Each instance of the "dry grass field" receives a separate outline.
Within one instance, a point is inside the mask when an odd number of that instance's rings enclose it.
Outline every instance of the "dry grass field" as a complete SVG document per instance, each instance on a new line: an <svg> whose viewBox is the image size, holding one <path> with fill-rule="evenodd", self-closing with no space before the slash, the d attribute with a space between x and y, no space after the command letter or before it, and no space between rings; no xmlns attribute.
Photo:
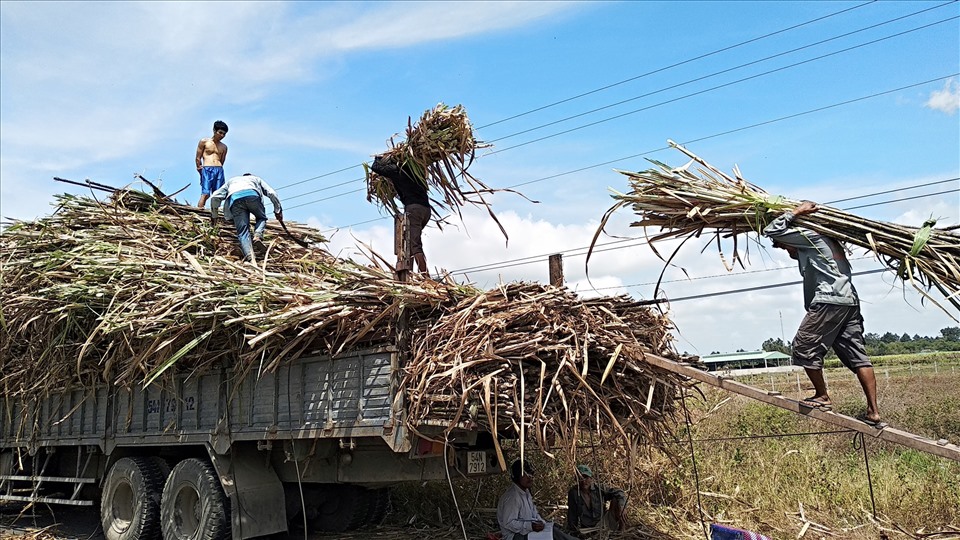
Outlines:
<svg viewBox="0 0 960 540"><path fill-rule="evenodd" d="M936 538L960 538L960 463L868 438L865 442L869 469L869 480L861 441L846 433L721 440L714 439L832 431L833 427L789 412L711 389L692 412L694 445L705 517L764 533L775 538L795 538L809 521L805 537L878 538L882 532L893 538L921 537L937 530L946 533ZM935 439L946 438L956 443L960 437L960 366L943 363L935 365L892 365L877 368L879 403L884 419L895 427ZM667 483L676 487L674 508L666 509L656 504L641 505L640 515L652 524L673 524L680 513L689 521L684 531L674 530L677 537L701 538L689 447L680 468L674 469ZM864 410L863 397L854 375L840 368L827 372L836 411L853 416ZM796 377L756 377L750 384L778 390L790 397L804 397L810 392L801 372L799 393Z"/></svg>
<svg viewBox="0 0 960 540"><path fill-rule="evenodd" d="M869 438L865 442L870 474L868 478L862 443L851 433L817 433L835 431L836 427L713 388L703 388L706 398L687 398L704 522L717 522L761 532L773 538L840 538L851 539L904 538L960 538L960 463ZM632 483L621 456L613 456L584 442L577 460L589 463L601 480L629 489L631 522L637 527L626 537L704 539L697 501L697 482L684 426L678 427L679 442L670 456L656 452L638 465ZM885 421L898 428L934 439L960 440L960 355L922 356L912 355L880 359L877 367L879 403ZM395 491L392 520L442 526L458 523L448 485L406 486ZM495 529L495 518L490 511L509 480L505 478L461 481L455 484L460 510L473 534ZM571 474L549 459L534 455L538 470L534 494L542 512L564 522L565 491L573 482ZM826 371L836 412L853 416L864 410L863 395L852 372L839 368ZM802 373L757 376L744 382L795 398L810 396L811 388Z"/></svg>

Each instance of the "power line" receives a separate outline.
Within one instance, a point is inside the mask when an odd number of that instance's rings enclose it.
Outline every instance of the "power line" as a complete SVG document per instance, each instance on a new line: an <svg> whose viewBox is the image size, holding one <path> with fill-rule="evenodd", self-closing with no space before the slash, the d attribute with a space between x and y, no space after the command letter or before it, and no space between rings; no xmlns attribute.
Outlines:
<svg viewBox="0 0 960 540"><path fill-rule="evenodd" d="M354 226L359 225L370 223L387 219L387 217L379 217L368 220L352 224L345 227L337 227L321 230L321 233L323 233L340 230L344 228L349 228Z"/></svg>
<svg viewBox="0 0 960 540"><path fill-rule="evenodd" d="M784 116L770 120L752 124L713 134L683 141L681 145L687 145L763 126L843 106L893 93L959 76L960 72L889 90L879 92L869 95ZM665 150L671 149L667 146L662 147L569 171L548 176L508 186L508 188L515 188L607 165L641 157Z"/></svg>
<svg viewBox="0 0 960 540"><path fill-rule="evenodd" d="M567 98L495 121L476 128L482 129L518 118L565 103L633 81L699 60L749 44L817 22L863 7L872 3L877 0L873 0L859 5L816 18L779 30L754 38L669 65L592 90Z"/></svg>
<svg viewBox="0 0 960 540"><path fill-rule="evenodd" d="M284 189L298 185L335 174L349 170L360 165L353 165L334 171L326 173L303 180L282 186L281 186L276 189L280 190Z"/></svg>
<svg viewBox="0 0 960 540"><path fill-rule="evenodd" d="M487 152L483 157L500 153L594 126L658 107L745 82L816 61L864 47L954 20L960 19L960 15L949 18L853 46L777 68L708 88L637 109L578 126L511 146Z"/></svg>
<svg viewBox="0 0 960 540"><path fill-rule="evenodd" d="M861 4L822 16L772 32L706 53L666 66L585 92L574 96L507 117L478 127L476 129L482 129L518 118L599 92L636 80L696 61L780 34L858 9L876 2L878 0L871 0ZM276 188L280 190L349 170L363 164L357 164Z"/></svg>
<svg viewBox="0 0 960 540"><path fill-rule="evenodd" d="M314 190L289 197L285 197L286 200L289 200L298 198L317 193L345 185L355 182L364 180L364 177L361 177L331 185L327 186Z"/></svg>
<svg viewBox="0 0 960 540"><path fill-rule="evenodd" d="M352 194L363 192L364 188L357 189L322 198L311 201L297 205L289 206L288 209L292 209L310 205L320 202L333 199Z"/></svg>
<svg viewBox="0 0 960 540"><path fill-rule="evenodd" d="M602 287L593 287L592 290L597 291L617 289L624 288L624 289L641 287L659 284L696 281L707 279L724 278L737 276L741 276L753 274L771 272L789 270L794 270L796 267L778 267L776 268L769 268L732 273L716 274L704 276L666 280L662 280L658 282L637 283L633 284ZM849 260L854 261L871 259L874 257L868 256L850 258Z"/></svg>
<svg viewBox="0 0 960 540"><path fill-rule="evenodd" d="M835 200L825 204L835 204L841 202L846 202L880 195L893 193L907 189L913 189L921 187L925 187L960 180L960 177L954 177L948 179L913 185L905 188L897 188L865 195L858 196ZM855 208L847 208L851 210Z"/></svg>
<svg viewBox="0 0 960 540"><path fill-rule="evenodd" d="M558 252L554 251L537 255L519 258L506 261L501 261L450 271L457 274L469 271L476 271L481 270L488 266L504 263L510 263L524 261L537 262L553 254L568 254L578 250L587 249L587 247L578 247ZM640 237L632 237L600 244L596 245L601 247L624 243L643 239Z"/></svg>
<svg viewBox="0 0 960 540"><path fill-rule="evenodd" d="M743 68L833 41L921 14L931 10L938 9L949 4L943 4L858 29L778 53L702 76L691 79L623 100L569 116L493 139L487 142L494 143L537 130L618 106L630 102L711 78Z"/></svg>
<svg viewBox="0 0 960 540"><path fill-rule="evenodd" d="M956 16L945 19L829 53L736 80L623 113L514 145L492 151L477 157L485 157L559 136L672 103L775 73L874 44L960 18ZM814 43L717 72L609 105L505 136L495 140L501 140L532 131L655 94L747 66L844 37L906 18L944 6L950 3L933 7ZM290 198L294 198L304 196L347 184L363 180L363 177L325 187ZM348 167L343 169L315 177L313 179L348 170L353 167ZM307 204L301 204L290 208L298 208ZM301 184L309 180L296 183Z"/></svg>
<svg viewBox="0 0 960 540"><path fill-rule="evenodd" d="M555 251L542 255L526 257L460 269L451 271L450 274L464 274L468 272L480 272L525 265L540 262L550 255L558 253L574 257L586 255L586 253L573 253L587 250L590 246L584 246L561 251ZM960 188L955 189L892 200L854 207L850 207L842 210L851 210L868 206L874 206L933 196L960 191ZM628 245L620 245L600 250L593 250L597 253L619 249L624 249L645 243L641 242L640 244ZM607 246L632 240L644 240L641 236L603 244ZM914 189L928 184L923 184L901 188L901 190ZM873 196L877 193L860 196L856 198L863 198ZM830 201L823 204L832 204Z"/></svg>
<svg viewBox="0 0 960 540"><path fill-rule="evenodd" d="M686 145L756 128L823 111L894 93L959 76L960 72L912 84L812 109L712 134L684 141L680 144ZM669 149L665 146L654 149L578 168L507 186L508 190L585 171L641 157ZM290 207L290 209L297 208L330 199L334 197L315 200ZM338 197L363 191L359 189L334 196ZM368 223L369 221L342 226L335 228L348 228L360 224ZM378 219L388 219L386 216Z"/></svg>
<svg viewBox="0 0 960 540"><path fill-rule="evenodd" d="M759 286L737 289L713 292L664 300L671 303L688 300L707 298L745 292L750 292L801 284L803 281L795 280L797 281L784 282ZM851 273L851 276L855 276L879 273L889 270L887 268L864 271Z"/></svg>
<svg viewBox="0 0 960 540"><path fill-rule="evenodd" d="M875 203L856 206L848 208L844 210L850 210L863 208L875 206L883 204L887 204L915 199L920 198L939 195L944 194L952 193L960 191L960 189L952 189L928 194L909 197L897 199Z"/></svg>

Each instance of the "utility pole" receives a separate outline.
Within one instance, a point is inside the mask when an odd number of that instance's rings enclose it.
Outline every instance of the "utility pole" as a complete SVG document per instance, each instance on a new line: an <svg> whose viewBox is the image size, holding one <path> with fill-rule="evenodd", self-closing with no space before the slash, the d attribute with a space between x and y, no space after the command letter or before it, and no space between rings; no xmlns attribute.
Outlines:
<svg viewBox="0 0 960 540"><path fill-rule="evenodd" d="M394 252L397 257L396 272L395 276L397 280L403 282L407 281L412 261L409 252L409 237L404 215L401 214L394 217Z"/></svg>
<svg viewBox="0 0 960 540"><path fill-rule="evenodd" d="M548 260L549 264L549 281L551 285L559 288L564 286L564 278L562 258L562 254L558 253L559 254L550 255Z"/></svg>
<svg viewBox="0 0 960 540"><path fill-rule="evenodd" d="M394 236L395 244L394 249L397 257L396 270L396 280L403 283L408 280L411 264L409 231L404 214L400 214L394 217ZM396 331L397 361L400 366L406 366L409 355L411 337L410 332L409 313L405 307L401 305L397 314Z"/></svg>

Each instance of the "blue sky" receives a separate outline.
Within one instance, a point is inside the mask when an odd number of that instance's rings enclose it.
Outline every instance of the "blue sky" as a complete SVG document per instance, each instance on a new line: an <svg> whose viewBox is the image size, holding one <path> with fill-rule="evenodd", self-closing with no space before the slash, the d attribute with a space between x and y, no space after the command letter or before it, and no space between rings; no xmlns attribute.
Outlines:
<svg viewBox="0 0 960 540"><path fill-rule="evenodd" d="M180 199L196 203L200 191L192 160L197 142L218 118L229 123L227 176L253 171L278 188L288 218L329 230L332 251L358 257L358 240L385 254L391 252L391 225L363 198L360 163L386 147L386 140L435 103L464 104L482 139L495 141L470 170L493 187L515 186L538 204L507 194L494 197L495 209L511 235L508 245L483 212L469 211L442 231L428 229L425 239L430 266L456 270L585 246L610 203L607 188L626 189L626 182L612 168L640 170L648 166L641 155L679 165L684 161L676 151L661 150L669 137L727 171L736 163L748 179L773 193L825 202L890 190L899 192L837 204L842 208L960 188L960 22L957 2L781 2L401 3L241 2L48 3L0 2L0 216L28 220L50 212L53 193L84 190L51 181L53 176L123 185L140 172L172 192L189 185ZM757 348L766 337L791 337L803 311L799 285L672 304L671 315L680 328L679 349L694 352ZM728 274L715 251L688 247L679 262L695 280L669 268L664 288L671 298L795 280L796 268L780 254L754 249L748 274ZM857 278L869 331L933 335L956 323L885 274ZM642 245L597 254L590 265L591 284L605 293L625 292L649 299L662 264ZM850 210L864 217L917 225L933 214L942 226L960 222L960 196L955 192ZM518 279L546 280L546 260L459 275L482 286ZM579 291L588 291L581 255L565 254L567 282ZM633 80L509 120L504 119L628 79ZM635 236L625 212L613 222L612 233ZM855 271L877 268L877 262L855 260Z"/></svg>

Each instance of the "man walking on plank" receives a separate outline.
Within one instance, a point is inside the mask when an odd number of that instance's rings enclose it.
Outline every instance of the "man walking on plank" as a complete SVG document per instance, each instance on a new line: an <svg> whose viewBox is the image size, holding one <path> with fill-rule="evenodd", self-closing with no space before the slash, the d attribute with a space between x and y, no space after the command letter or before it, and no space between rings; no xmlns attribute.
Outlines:
<svg viewBox="0 0 960 540"><path fill-rule="evenodd" d="M815 389L815 395L800 401L803 406L831 411L832 405L823 372L823 361L828 349L832 346L841 362L856 375L866 397L867 411L857 419L879 428L887 426L881 420L877 403L876 379L873 367L866 353L862 318L857 293L852 283L851 268L842 247L837 240L811 231L794 227L793 222L796 217L817 212L818 206L810 201L804 201L794 209L786 211L763 230L764 235L772 239L774 247L786 250L791 258L798 261L800 273L803 277L804 301L807 312L792 343L792 360L794 364L802 366Z"/></svg>

